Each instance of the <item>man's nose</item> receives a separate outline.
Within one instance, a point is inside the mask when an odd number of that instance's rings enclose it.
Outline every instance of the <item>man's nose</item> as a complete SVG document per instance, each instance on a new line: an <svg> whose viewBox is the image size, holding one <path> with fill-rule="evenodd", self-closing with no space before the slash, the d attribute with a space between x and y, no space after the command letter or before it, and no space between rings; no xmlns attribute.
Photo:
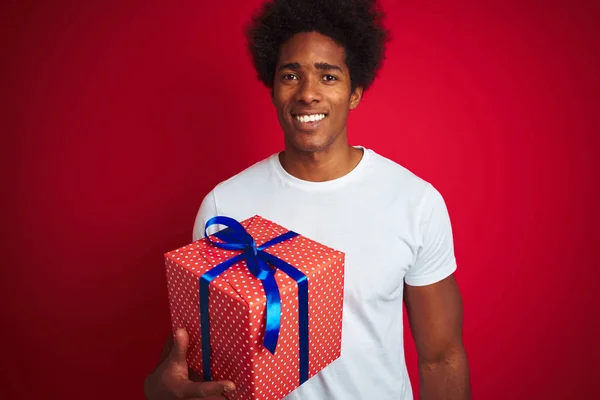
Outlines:
<svg viewBox="0 0 600 400"><path fill-rule="evenodd" d="M296 94L296 101L302 102L308 104L320 101L322 97L322 94L319 86L319 82L314 79L308 79L308 78L301 81Z"/></svg>

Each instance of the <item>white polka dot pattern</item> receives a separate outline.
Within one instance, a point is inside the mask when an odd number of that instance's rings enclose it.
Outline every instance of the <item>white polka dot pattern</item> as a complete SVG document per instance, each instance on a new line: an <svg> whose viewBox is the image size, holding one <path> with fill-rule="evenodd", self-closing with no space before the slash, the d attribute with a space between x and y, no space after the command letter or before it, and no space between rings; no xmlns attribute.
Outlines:
<svg viewBox="0 0 600 400"><path fill-rule="evenodd" d="M281 295L281 328L277 348L274 356L263 346L265 298L262 283L248 271L245 262L239 262L211 282L209 294L210 346L212 380L228 379L234 381L238 389L227 397L232 400L280 400L299 386L298 296L296 282L278 269L275 276ZM340 356L344 271L344 254L302 236L298 236L264 250L289 263L307 275L309 284L309 379ZM220 263L239 253L220 249L203 239L165 254L169 300L173 329L186 328L190 335L188 362L191 368L202 375L202 356L199 305L199 277ZM288 230L268 220L256 216L241 222L259 246Z"/></svg>

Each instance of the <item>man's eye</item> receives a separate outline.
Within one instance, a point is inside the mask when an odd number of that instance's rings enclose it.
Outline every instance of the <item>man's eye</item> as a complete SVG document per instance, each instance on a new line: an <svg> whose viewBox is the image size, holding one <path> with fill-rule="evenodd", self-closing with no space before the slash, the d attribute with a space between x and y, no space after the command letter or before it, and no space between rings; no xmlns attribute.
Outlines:
<svg viewBox="0 0 600 400"><path fill-rule="evenodd" d="M293 80L297 79L297 76L293 74L286 74L281 77L285 80Z"/></svg>
<svg viewBox="0 0 600 400"><path fill-rule="evenodd" d="M322 78L326 81L333 81L337 80L337 77L336 77L332 75L326 75Z"/></svg>

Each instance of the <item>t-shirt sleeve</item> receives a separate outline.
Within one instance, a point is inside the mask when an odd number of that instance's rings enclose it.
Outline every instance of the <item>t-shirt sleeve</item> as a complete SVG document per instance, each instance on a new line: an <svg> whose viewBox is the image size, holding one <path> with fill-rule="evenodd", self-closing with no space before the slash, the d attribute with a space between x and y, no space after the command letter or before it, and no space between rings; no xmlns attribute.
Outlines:
<svg viewBox="0 0 600 400"><path fill-rule="evenodd" d="M431 184L425 193L421 209L421 223L420 245L418 248L415 262L406 273L405 280L406 284L413 286L422 286L435 283L451 275L457 267L454 251L453 237L451 223L446 204L441 194Z"/></svg>
<svg viewBox="0 0 600 400"><path fill-rule="evenodd" d="M215 197L214 190L205 196L198 211L194 224L193 229L193 242L204 238L204 230L206 222L211 218L217 215L217 210ZM209 233L210 234L214 233L211 230Z"/></svg>

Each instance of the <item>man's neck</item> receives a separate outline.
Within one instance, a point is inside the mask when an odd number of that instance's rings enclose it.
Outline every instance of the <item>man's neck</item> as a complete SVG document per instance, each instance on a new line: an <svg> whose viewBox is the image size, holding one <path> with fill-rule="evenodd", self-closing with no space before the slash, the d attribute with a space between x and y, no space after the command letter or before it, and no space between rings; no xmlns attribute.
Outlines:
<svg viewBox="0 0 600 400"><path fill-rule="evenodd" d="M321 182L328 181L339 178L347 174L357 166L362 158L364 151L346 144L342 148L334 149L330 149L320 152L300 152L287 149L283 152L279 154L279 159L282 166L290 175L302 180L314 182Z"/></svg>

